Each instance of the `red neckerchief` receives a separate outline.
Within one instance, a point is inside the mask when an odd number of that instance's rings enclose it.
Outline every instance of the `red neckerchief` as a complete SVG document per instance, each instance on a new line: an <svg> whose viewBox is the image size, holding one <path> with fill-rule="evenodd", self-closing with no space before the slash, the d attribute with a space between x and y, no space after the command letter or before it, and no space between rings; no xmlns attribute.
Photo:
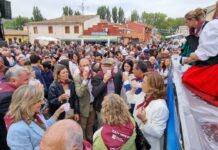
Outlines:
<svg viewBox="0 0 218 150"><path fill-rule="evenodd" d="M196 29L195 36L199 37L198 33L199 33L202 28L202 27L205 22L206 21L199 21Z"/></svg>
<svg viewBox="0 0 218 150"><path fill-rule="evenodd" d="M4 117L4 121L7 129L7 131L13 122L13 120L10 114L6 114Z"/></svg>
<svg viewBox="0 0 218 150"><path fill-rule="evenodd" d="M98 76L99 75L103 78L104 78L104 74L102 69L98 72ZM111 81L115 75L113 71L113 68L111 71L112 74L110 79L107 80L110 81Z"/></svg>
<svg viewBox="0 0 218 150"><path fill-rule="evenodd" d="M134 80L138 82L142 82L143 80L143 78L137 77L139 78L134 78L130 81L134 81Z"/></svg>
<svg viewBox="0 0 218 150"><path fill-rule="evenodd" d="M191 35L195 35L195 28L189 28L189 34Z"/></svg>
<svg viewBox="0 0 218 150"><path fill-rule="evenodd" d="M83 141L83 150L92 150L92 146L88 141L84 140Z"/></svg>
<svg viewBox="0 0 218 150"><path fill-rule="evenodd" d="M44 130L46 130L46 126L45 125L40 117L40 113L38 112L34 114L33 119L35 120L32 120Z"/></svg>
<svg viewBox="0 0 218 150"><path fill-rule="evenodd" d="M63 85L68 84L69 84L70 80L69 79L64 81L59 80L58 82L61 84L65 84Z"/></svg>
<svg viewBox="0 0 218 150"><path fill-rule="evenodd" d="M153 96L146 96L144 99L144 101L138 105L137 104L137 108L135 109L139 109L141 107L146 108L152 100L154 100Z"/></svg>
<svg viewBox="0 0 218 150"><path fill-rule="evenodd" d="M125 125L119 125L111 126L107 124L103 125L103 127L101 133L102 139L104 143L108 149L119 150L121 149L122 145L126 143L132 135L133 134L134 126L131 120L129 118L129 122Z"/></svg>
<svg viewBox="0 0 218 150"><path fill-rule="evenodd" d="M92 79L91 78L93 75L91 71L91 69L89 72L88 79ZM83 77L83 70L80 69L80 76Z"/></svg>
<svg viewBox="0 0 218 150"><path fill-rule="evenodd" d="M33 117L34 117L35 121L37 121L37 123L42 124L44 124L40 117L39 111L38 113L35 113Z"/></svg>

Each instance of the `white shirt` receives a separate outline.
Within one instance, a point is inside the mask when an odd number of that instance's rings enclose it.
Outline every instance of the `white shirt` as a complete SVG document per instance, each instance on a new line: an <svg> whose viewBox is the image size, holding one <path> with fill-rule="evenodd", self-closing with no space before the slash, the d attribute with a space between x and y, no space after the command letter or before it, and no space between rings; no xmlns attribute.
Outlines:
<svg viewBox="0 0 218 150"><path fill-rule="evenodd" d="M79 69L78 65L70 61L69 62L69 66L70 72L73 77L79 73L80 72Z"/></svg>
<svg viewBox="0 0 218 150"><path fill-rule="evenodd" d="M164 76L164 84L167 84L168 77L169 73L169 69L166 68L164 71L163 67L160 71L160 74L163 78Z"/></svg>
<svg viewBox="0 0 218 150"><path fill-rule="evenodd" d="M166 102L164 99L159 99L151 101L149 105L145 108L146 118L147 116L147 121L144 125L141 121L136 115L137 115L137 109L136 111L137 105L138 105L144 101L144 97L143 99L138 99L135 106L134 110L133 115L143 134L151 145L151 150L162 150L164 145L163 143L164 141L164 132L166 128L167 122L169 115L169 113ZM138 96L142 94L140 94L135 97L136 99L137 97Z"/></svg>
<svg viewBox="0 0 218 150"><path fill-rule="evenodd" d="M127 100L128 104L136 104L138 100L139 101L144 100L145 94L146 93L142 92L139 94L131 93L131 91L127 91L129 92L126 92Z"/></svg>
<svg viewBox="0 0 218 150"><path fill-rule="evenodd" d="M206 25L202 31L200 35L199 44L197 50L195 52L199 59L203 61L207 60L211 57L217 56L218 54L218 19L215 19L206 24Z"/></svg>

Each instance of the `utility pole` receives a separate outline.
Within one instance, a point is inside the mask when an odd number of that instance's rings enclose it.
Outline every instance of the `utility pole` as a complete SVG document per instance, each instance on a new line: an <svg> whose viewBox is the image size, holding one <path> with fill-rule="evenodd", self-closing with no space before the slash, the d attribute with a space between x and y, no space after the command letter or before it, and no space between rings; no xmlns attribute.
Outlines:
<svg viewBox="0 0 218 150"><path fill-rule="evenodd" d="M84 15L84 11L85 7L84 4L85 6L84 1L84 0L82 0L81 8L82 14L83 15Z"/></svg>
<svg viewBox="0 0 218 150"><path fill-rule="evenodd" d="M85 3L85 0L82 0L81 7L81 11L82 15L85 15L85 9L87 9L88 8Z"/></svg>

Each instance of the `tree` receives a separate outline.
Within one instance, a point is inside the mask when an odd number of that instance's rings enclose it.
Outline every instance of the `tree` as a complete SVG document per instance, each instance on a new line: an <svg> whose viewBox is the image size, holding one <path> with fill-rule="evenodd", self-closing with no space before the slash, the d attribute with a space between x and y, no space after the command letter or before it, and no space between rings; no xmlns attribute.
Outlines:
<svg viewBox="0 0 218 150"><path fill-rule="evenodd" d="M81 12L80 11L76 11L75 10L74 15L81 15Z"/></svg>
<svg viewBox="0 0 218 150"><path fill-rule="evenodd" d="M118 22L120 23L124 23L124 10L120 7L119 6L118 15Z"/></svg>
<svg viewBox="0 0 218 150"><path fill-rule="evenodd" d="M149 24L156 27L156 28L161 29L165 29L174 30L178 28L179 26L184 25L184 19L182 18L168 18L166 14L162 13L152 13L142 12L141 21L145 24Z"/></svg>
<svg viewBox="0 0 218 150"><path fill-rule="evenodd" d="M63 16L72 16L73 15L73 11L70 7L66 6L64 7L63 8Z"/></svg>
<svg viewBox="0 0 218 150"><path fill-rule="evenodd" d="M44 19L38 7L36 6L34 6L33 9L33 15L32 20L35 21L40 21L44 20Z"/></svg>
<svg viewBox="0 0 218 150"><path fill-rule="evenodd" d="M18 17L13 20L6 21L4 24L4 26L7 30L8 29L23 30L23 26L26 25L24 24L30 22L31 20L25 17L18 16Z"/></svg>
<svg viewBox="0 0 218 150"><path fill-rule="evenodd" d="M111 22L111 13L109 7L107 7L106 16L107 21L110 22Z"/></svg>
<svg viewBox="0 0 218 150"><path fill-rule="evenodd" d="M117 23L118 19L117 8L116 6L112 8L112 14L113 22L116 23Z"/></svg>
<svg viewBox="0 0 218 150"><path fill-rule="evenodd" d="M106 19L107 11L107 7L105 6L101 6L99 7L98 7L97 11L97 15L101 16L100 17L100 19Z"/></svg>
<svg viewBox="0 0 218 150"><path fill-rule="evenodd" d="M131 21L139 21L140 18L138 14L137 10L133 10L131 13Z"/></svg>

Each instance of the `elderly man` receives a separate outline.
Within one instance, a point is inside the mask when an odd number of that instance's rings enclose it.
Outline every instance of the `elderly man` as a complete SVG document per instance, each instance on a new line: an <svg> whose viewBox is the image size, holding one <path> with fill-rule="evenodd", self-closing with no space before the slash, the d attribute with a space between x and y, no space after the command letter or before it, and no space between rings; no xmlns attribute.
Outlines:
<svg viewBox="0 0 218 150"><path fill-rule="evenodd" d="M91 90L92 90L91 83L91 79L90 81L91 76L90 63L88 59L84 58L80 60L79 67L80 73L74 76L74 80L76 89L76 93L79 98L80 108L80 122L79 122L83 130L84 136L84 138L88 140L88 141L92 141L93 132L93 128L95 120L95 112L93 108L93 102L94 98L92 97Z"/></svg>
<svg viewBox="0 0 218 150"><path fill-rule="evenodd" d="M59 121L49 128L45 133L41 141L40 146L40 150L91 150L92 148L91 144L88 143L83 141L83 134L82 129L75 121L67 119Z"/></svg>
<svg viewBox="0 0 218 150"><path fill-rule="evenodd" d="M100 128L102 126L102 122L100 114L101 106L103 99L106 95L111 93L115 93L120 95L121 90L122 86L122 75L120 71L114 69L114 65L115 63L113 59L111 58L106 58L102 60L101 65L101 71L93 77L91 82L93 87L92 89L92 93L94 97L94 101L93 105L95 110L96 110L98 119L98 128Z"/></svg>
<svg viewBox="0 0 218 150"><path fill-rule="evenodd" d="M11 97L14 91L20 86L26 84L28 84L30 75L29 71L24 68L19 66L16 66L11 68L6 72L5 77L6 82L0 83L0 136L0 149L3 150L7 150L9 149L6 142L6 138L7 132L4 120L4 117L8 109L11 102Z"/></svg>

